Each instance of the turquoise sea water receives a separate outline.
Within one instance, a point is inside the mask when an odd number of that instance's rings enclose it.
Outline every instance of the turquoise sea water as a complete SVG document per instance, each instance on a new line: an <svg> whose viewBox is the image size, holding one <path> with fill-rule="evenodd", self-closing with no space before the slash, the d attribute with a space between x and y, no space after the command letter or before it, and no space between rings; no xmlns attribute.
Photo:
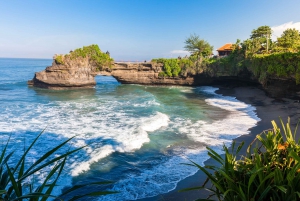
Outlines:
<svg viewBox="0 0 300 201"><path fill-rule="evenodd" d="M207 160L205 146L210 146L220 152L223 143L230 144L232 139L248 133L248 129L254 126L259 120L255 113L255 108L239 101L232 97L227 97L216 94L217 88L209 87L167 87L131 85L121 85L113 77L96 76L97 86L92 89L70 90L57 91L28 87L27 80L32 79L34 72L40 71L51 64L52 60L34 59L9 59L1 58L0 66L0 143L4 144L11 134L11 143L9 149L15 150L14 158L18 158L22 153L22 147L29 144L39 132L46 128L45 132L42 136L37 145L31 152L28 160L33 162L39 154L45 153L47 149L54 146L70 137L77 136L72 142L73 148L89 144L88 147L70 158L63 176L56 191L57 195L65 187L80 183L92 182L104 179L116 181L113 185L84 190L91 191L96 189L121 191L119 194L95 198L85 198L82 200L135 200L164 193L174 189L179 181L196 173L197 169L180 163L185 163L190 159L200 164ZM44 177L42 171L36 178Z"/></svg>

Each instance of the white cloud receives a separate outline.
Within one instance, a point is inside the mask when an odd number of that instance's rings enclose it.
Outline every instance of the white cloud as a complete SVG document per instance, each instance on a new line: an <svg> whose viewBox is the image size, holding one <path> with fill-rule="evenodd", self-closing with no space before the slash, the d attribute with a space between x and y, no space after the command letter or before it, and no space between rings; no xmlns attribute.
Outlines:
<svg viewBox="0 0 300 201"><path fill-rule="evenodd" d="M183 50L173 50L169 53L174 57L181 56L189 55L191 54L187 51Z"/></svg>
<svg viewBox="0 0 300 201"><path fill-rule="evenodd" d="M293 21L289 22L276 26L271 27L272 31L273 31L272 36L272 40L277 40L277 38L281 36L284 30L288 29L289 28L294 28L300 31L300 22L295 22L295 24Z"/></svg>

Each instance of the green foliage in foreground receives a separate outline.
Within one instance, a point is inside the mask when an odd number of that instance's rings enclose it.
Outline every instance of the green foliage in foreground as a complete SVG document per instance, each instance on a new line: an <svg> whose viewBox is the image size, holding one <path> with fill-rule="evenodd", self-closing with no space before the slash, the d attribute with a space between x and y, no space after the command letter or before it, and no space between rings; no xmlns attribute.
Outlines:
<svg viewBox="0 0 300 201"><path fill-rule="evenodd" d="M60 64L64 64L64 60L67 59L76 60L74 59L83 58L89 57L96 65L98 69L98 70L102 70L103 68L107 67L111 68L114 60L112 58L111 59L109 54L103 53L100 49L98 45L93 45L95 44L88 46L84 46L81 48L75 49L75 50L70 52L70 54L63 55L59 55L55 57L55 59L56 63Z"/></svg>
<svg viewBox="0 0 300 201"><path fill-rule="evenodd" d="M71 138L67 140L45 153L44 155L37 159L35 163L31 165L27 164L26 159L28 153L35 144L42 133L42 131L25 151L24 149L24 154L20 157L19 161L15 161L11 162L10 159L14 152L7 153L7 148L9 140L0 155L0 200L7 201L20 201L24 200L33 201L46 201L48 198L62 200L61 197L66 196L70 196L70 194L76 190L93 185L102 185L112 183L107 181L101 182L97 182L84 185L76 185L66 191L58 197L51 194L53 190L57 185L57 182L64 168L67 159L70 155L79 151L85 147L81 147L67 152L61 155L57 156L57 151L63 147L68 145L68 142L73 139ZM74 196L67 200L71 201L76 200L85 196L97 196L109 194L117 192L94 192L75 196ZM40 171L45 171L44 178L39 185L34 182L34 175ZM49 169L52 169L48 172L44 169Z"/></svg>
<svg viewBox="0 0 300 201"><path fill-rule="evenodd" d="M202 167L196 163L188 164L197 167L209 177L203 185L204 186L181 190L185 191L201 189L206 189L213 193L206 199L200 200L211 200L212 195L215 199L229 201L257 201L264 200L283 201L300 200L300 144L295 139L297 127L294 133L292 133L289 122L285 125L281 120L282 131L273 120L273 129L268 130L256 136L257 144L255 148L252 148L252 142L247 150L247 155L237 159L238 154L242 147L243 143L235 149L235 143L233 143L231 151L224 145L225 158L208 147L208 155L221 165L219 166L208 166ZM208 181L213 185L208 187Z"/></svg>

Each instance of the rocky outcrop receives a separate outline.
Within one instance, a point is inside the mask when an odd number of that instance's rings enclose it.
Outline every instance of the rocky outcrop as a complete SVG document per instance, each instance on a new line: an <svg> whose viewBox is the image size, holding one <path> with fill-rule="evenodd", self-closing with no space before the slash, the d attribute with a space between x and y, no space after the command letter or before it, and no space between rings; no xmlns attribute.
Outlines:
<svg viewBox="0 0 300 201"><path fill-rule="evenodd" d="M67 59L62 63L57 63L54 57L53 61L52 66L47 67L46 69L40 72L36 72L34 78L27 83L36 87L52 89L78 88L87 88L94 87L96 83L94 78L95 76L96 66L89 58L85 58L70 60L72 59Z"/></svg>
<svg viewBox="0 0 300 201"><path fill-rule="evenodd" d="M254 77L251 72L247 71L241 73L236 76L211 76L202 73L194 76L180 77L160 77L159 74L162 70L162 64L160 63L114 63L111 68L106 68L101 71L99 71L96 64L88 58L73 59L65 59L63 63L57 63L54 58L52 65L40 72L35 73L33 80L28 81L28 84L37 87L52 89L84 88L94 87L96 83L94 79L96 75L101 75L112 76L121 83L126 84L160 85L175 85L188 86L211 85L237 86L246 85L255 85L260 87L265 90L268 95L276 98L289 97L300 98L300 85L296 85L295 79L290 79L268 78L267 82L263 85L256 79Z"/></svg>
<svg viewBox="0 0 300 201"><path fill-rule="evenodd" d="M289 78L290 79L286 78L287 79L273 77L268 79L266 83L263 87L263 88L270 97L280 98L285 97L300 100L300 84L297 85L295 79Z"/></svg>
<svg viewBox="0 0 300 201"><path fill-rule="evenodd" d="M118 81L124 84L132 84L155 85L183 85L188 86L195 85L195 81L194 77L178 77L174 78L160 77L158 73L162 71L162 64L158 63L115 63L110 73L111 77L112 76ZM100 74L104 74L101 72L97 73Z"/></svg>
<svg viewBox="0 0 300 201"><path fill-rule="evenodd" d="M36 72L34 78L28 82L28 84L37 87L52 89L82 88L87 88L94 87L96 83L94 77L97 75L103 75L115 77L117 81L126 84L162 85L180 85L189 86L203 84L207 84L212 81L212 80L205 76L201 76L204 78L195 80L195 77L179 77L173 78L159 77L159 74L162 70L162 64L158 63L114 63L111 68L106 68L100 72L96 65L88 58L82 58L73 60L69 59L65 59L63 63L56 63L55 56L52 65L40 72Z"/></svg>

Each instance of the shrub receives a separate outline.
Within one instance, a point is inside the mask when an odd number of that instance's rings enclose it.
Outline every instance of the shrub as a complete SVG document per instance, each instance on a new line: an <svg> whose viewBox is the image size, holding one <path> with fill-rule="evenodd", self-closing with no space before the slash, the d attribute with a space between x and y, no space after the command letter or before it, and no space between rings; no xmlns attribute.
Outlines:
<svg viewBox="0 0 300 201"><path fill-rule="evenodd" d="M72 60L80 58L85 58L89 57L96 65L98 70L102 70L103 68L107 67L111 68L114 60L111 58L109 54L103 53L100 49L98 45L92 44L94 45L86 46L76 49L75 50L70 52L70 54L64 55L67 57L71 59Z"/></svg>
<svg viewBox="0 0 300 201"><path fill-rule="evenodd" d="M163 70L164 74L160 74L159 76L176 77L178 76L181 70L180 66L179 65L179 59L168 59L161 58L157 59L152 59L152 62L162 63L163 65Z"/></svg>
<svg viewBox="0 0 300 201"><path fill-rule="evenodd" d="M299 67L298 63L300 58L300 53L293 53L287 52L289 53L281 53L262 55L257 55L252 58L249 63L249 69L254 72L259 78L263 76L264 77L268 77L264 74L276 75L275 76L284 78L291 77L295 77L296 79L296 84L300 83L297 79L299 73L298 71Z"/></svg>
<svg viewBox="0 0 300 201"><path fill-rule="evenodd" d="M197 167L207 175L208 179L202 186L183 190L184 191L199 189L207 189L213 193L208 198L203 200L208 200L213 196L219 200L235 201L236 200L254 201L259 200L278 200L287 201L300 199L300 143L295 141L296 131L292 133L289 122L285 125L280 119L283 130L282 132L276 123L272 120L273 129L268 130L256 136L254 141L248 147L246 156L242 156L238 161L237 157L243 145L243 142L235 150L235 143L233 143L231 151L224 145L225 156L224 158L213 150L207 147L209 156L221 165L219 166L208 166L202 167L196 163L188 164ZM259 142L253 150L252 145L257 139ZM211 182L212 186L208 187L207 181ZM210 172L212 169L213 173Z"/></svg>
<svg viewBox="0 0 300 201"><path fill-rule="evenodd" d="M58 64L64 64L63 59L63 55L57 55L55 58L55 62Z"/></svg>
<svg viewBox="0 0 300 201"><path fill-rule="evenodd" d="M282 78L293 78L296 80L296 84L300 84L300 67L299 63L300 57L300 52L296 53L287 52L285 53L261 54L256 54L251 57L246 58L239 52L234 52L227 57L221 58L212 62L208 64L208 69L215 69L219 75L224 75L235 76L237 75L246 68L263 84L265 84L269 76L275 77Z"/></svg>

